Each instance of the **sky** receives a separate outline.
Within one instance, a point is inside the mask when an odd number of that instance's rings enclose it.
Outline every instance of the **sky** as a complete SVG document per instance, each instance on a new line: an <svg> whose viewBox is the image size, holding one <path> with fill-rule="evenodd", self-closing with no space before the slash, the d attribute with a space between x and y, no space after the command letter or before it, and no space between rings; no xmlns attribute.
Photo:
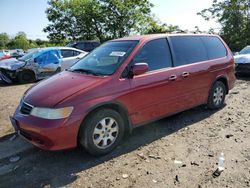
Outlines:
<svg viewBox="0 0 250 188"><path fill-rule="evenodd" d="M47 34L42 31L44 27L48 26L48 22L45 11L47 7L47 0L0 0L0 33L4 32L8 33L13 38L17 32L22 31L26 33L29 39L47 39ZM202 10L211 6L213 0L151 0L149 1L155 5L151 12L163 23L177 25L183 30L187 29L190 30L194 30L194 27L198 25L201 30L207 30L212 27L213 28L218 28L221 26L214 21L205 21L202 17L197 15L196 13Z"/></svg>

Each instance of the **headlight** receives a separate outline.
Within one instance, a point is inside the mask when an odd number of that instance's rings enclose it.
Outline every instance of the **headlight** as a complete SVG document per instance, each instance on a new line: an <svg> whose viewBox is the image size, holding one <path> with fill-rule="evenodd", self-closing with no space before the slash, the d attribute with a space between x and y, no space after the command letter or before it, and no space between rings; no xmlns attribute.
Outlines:
<svg viewBox="0 0 250 188"><path fill-rule="evenodd" d="M73 110L73 107L67 107L58 109L44 108L34 107L31 112L32 117L33 116L42 118L47 119L61 119L69 117Z"/></svg>

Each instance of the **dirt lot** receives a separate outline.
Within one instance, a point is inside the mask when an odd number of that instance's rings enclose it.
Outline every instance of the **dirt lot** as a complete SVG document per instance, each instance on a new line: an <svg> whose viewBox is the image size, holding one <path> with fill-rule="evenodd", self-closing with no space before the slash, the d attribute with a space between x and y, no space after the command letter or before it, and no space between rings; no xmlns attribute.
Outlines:
<svg viewBox="0 0 250 188"><path fill-rule="evenodd" d="M64 186L69 187L195 187L199 188L208 187L250 187L250 80L248 77L237 80L235 87L226 98L226 104L223 109L216 111L209 111L203 106L198 107L176 115L136 129L129 138L124 141L122 145L109 155L97 158L91 156L79 149L56 152L46 152L35 148L25 142L22 144L20 138L11 141L5 136L13 131L8 120L8 116L12 114L18 103L23 93L31 85L9 86L0 88L0 108L1 112L0 117L0 152L10 152L10 155L18 155L20 160L13 163L9 162L9 155L4 155L0 160L0 187L60 187ZM221 152L225 152L225 169L219 177L215 178L211 175L217 169L218 158ZM182 164L175 164L174 160L182 161ZM22 149L23 145L27 146Z"/></svg>

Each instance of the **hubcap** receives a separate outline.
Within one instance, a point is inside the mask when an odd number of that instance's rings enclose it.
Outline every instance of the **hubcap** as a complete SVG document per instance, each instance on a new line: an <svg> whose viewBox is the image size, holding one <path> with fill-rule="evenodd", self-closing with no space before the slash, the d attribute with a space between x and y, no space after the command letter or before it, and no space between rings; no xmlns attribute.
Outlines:
<svg viewBox="0 0 250 188"><path fill-rule="evenodd" d="M93 141L94 143L98 148L105 149L112 145L115 141L118 135L119 128L117 123L114 118L109 117L105 117L107 118L104 118L96 124L93 134Z"/></svg>
<svg viewBox="0 0 250 188"><path fill-rule="evenodd" d="M216 87L216 88L213 95L213 101L216 106L220 105L222 103L224 92L223 93L223 88L220 86Z"/></svg>

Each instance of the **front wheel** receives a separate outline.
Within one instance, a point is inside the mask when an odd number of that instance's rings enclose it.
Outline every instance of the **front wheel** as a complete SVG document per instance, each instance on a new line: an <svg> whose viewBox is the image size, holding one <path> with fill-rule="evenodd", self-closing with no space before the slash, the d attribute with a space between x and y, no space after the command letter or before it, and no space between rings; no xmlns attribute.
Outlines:
<svg viewBox="0 0 250 188"><path fill-rule="evenodd" d="M19 83L24 84L28 83L33 82L36 80L34 72L33 72L29 70L24 70L18 73L18 79Z"/></svg>
<svg viewBox="0 0 250 188"><path fill-rule="evenodd" d="M224 83L220 81L216 81L212 87L210 91L207 105L209 109L217 109L222 107L224 103L226 92L226 87Z"/></svg>
<svg viewBox="0 0 250 188"><path fill-rule="evenodd" d="M103 155L108 153L112 151L121 142L124 135L124 123L123 119L119 113L114 110L110 109L102 109L90 115L81 127L80 129L79 136L79 140L80 144L84 147L86 151L93 155Z"/></svg>

